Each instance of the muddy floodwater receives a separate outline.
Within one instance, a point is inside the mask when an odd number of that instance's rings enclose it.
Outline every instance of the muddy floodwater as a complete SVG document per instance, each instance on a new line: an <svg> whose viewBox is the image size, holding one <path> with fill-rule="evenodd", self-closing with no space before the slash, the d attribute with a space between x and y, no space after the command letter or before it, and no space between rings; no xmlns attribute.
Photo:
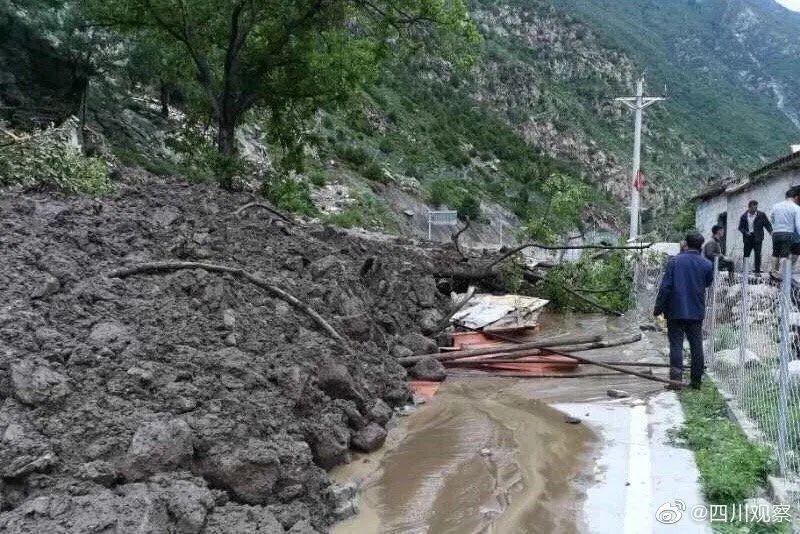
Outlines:
<svg viewBox="0 0 800 534"><path fill-rule="evenodd" d="M565 415L514 389L515 380L471 379L447 380L434 400L403 421L380 456L362 458L333 474L338 481L353 480L362 484L359 502L359 515L336 526L335 533L567 533L581 531L580 506L583 483L580 476L595 438L592 432L583 425L568 423Z"/></svg>

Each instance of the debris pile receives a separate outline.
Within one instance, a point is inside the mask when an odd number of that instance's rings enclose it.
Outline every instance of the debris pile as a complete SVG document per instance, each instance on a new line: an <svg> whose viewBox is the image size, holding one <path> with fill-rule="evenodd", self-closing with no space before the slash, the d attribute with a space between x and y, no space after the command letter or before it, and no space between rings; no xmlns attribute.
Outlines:
<svg viewBox="0 0 800 534"><path fill-rule="evenodd" d="M444 319L448 301L437 290L425 253L398 238L368 239L317 225L299 225L258 206L236 212L253 199L246 194L224 192L215 187L132 175L121 177L115 195L98 200L61 196L45 192L7 192L0 195L1 248L0 357L0 532L85 532L92 531L206 533L239 532L311 532L325 530L339 510L353 509L341 501L349 494L331 485L325 470L348 460L351 450L370 451L382 445L393 409L409 400L405 370L396 359L431 352L437 344L426 337ZM119 269L162 263L194 262L179 269L149 268L122 274ZM198 263L228 267L229 271L194 266Z"/></svg>

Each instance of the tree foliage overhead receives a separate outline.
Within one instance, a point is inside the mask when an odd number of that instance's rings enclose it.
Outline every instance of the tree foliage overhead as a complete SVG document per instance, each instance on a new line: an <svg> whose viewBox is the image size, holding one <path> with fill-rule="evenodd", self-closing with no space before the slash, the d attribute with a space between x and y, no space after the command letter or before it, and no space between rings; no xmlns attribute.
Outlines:
<svg viewBox="0 0 800 534"><path fill-rule="evenodd" d="M231 156L235 151L235 131L245 113L257 105L269 110L277 140L287 147L295 145L302 120L322 104L344 99L357 87L376 75L381 59L410 46L435 47L451 59L465 50L462 46L478 41L478 34L460 0L88 0L95 23L127 29L134 40L159 40L170 50L179 49L182 56L173 58L175 62L188 61L192 66L196 83L203 96L202 103L217 126L217 147L221 154ZM171 61L169 55L160 61Z"/></svg>

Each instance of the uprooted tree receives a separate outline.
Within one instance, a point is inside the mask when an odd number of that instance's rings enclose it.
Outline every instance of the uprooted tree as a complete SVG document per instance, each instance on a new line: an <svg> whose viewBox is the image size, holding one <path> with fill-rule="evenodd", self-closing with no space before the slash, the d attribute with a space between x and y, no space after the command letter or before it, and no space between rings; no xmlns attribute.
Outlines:
<svg viewBox="0 0 800 534"><path fill-rule="evenodd" d="M402 49L425 47L456 60L470 56L465 46L478 41L478 34L461 0L87 0L96 23L128 30L133 39L160 39L166 47L179 49L192 66L205 105L217 128L216 147L222 157L231 157L236 153L235 133L245 114L255 106L262 106L269 111L276 140L293 153L303 121L322 104L343 99L355 89L376 75L381 60Z"/></svg>

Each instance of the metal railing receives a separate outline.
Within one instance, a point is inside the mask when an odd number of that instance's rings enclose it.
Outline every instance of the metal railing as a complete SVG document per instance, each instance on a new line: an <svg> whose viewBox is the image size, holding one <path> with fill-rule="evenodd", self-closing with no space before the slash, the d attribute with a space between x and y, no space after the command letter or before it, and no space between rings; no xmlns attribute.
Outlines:
<svg viewBox="0 0 800 534"><path fill-rule="evenodd" d="M743 271L730 275L715 268L714 282L707 294L707 303L703 334L706 370L720 389L730 400L738 415L756 438L773 448L781 477L786 479L789 497L795 510L800 509L800 493L791 489L800 487L800 475L800 287L792 279L792 265L785 260L780 282L748 272L746 259ZM637 309L642 318L651 317L663 269L639 262L635 267L634 275Z"/></svg>

